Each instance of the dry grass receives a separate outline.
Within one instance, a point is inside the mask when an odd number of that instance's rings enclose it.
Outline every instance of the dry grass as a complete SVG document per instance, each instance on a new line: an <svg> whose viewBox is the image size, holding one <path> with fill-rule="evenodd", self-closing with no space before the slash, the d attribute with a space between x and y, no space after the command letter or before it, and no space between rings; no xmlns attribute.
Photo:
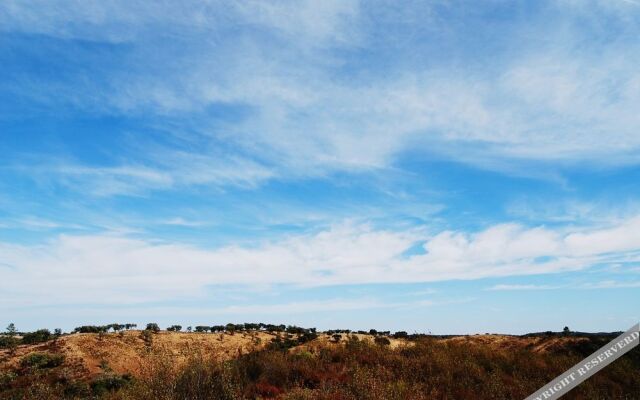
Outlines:
<svg viewBox="0 0 640 400"><path fill-rule="evenodd" d="M113 400L148 399L250 399L273 398L284 400L361 400L385 399L396 400L451 399L522 399L603 344L606 338L556 337L518 337L495 335L466 336L440 339L424 338L410 342L392 338L390 346L375 345L369 335L345 335L338 344L324 334L308 343L286 350L271 348L268 344L273 336L266 333L224 335L220 342L220 334L162 333L153 335L153 345L147 346L138 332L129 332L123 336L86 334L65 336L55 345L23 347L15 358L4 363L1 369L14 371L0 397L22 399L101 398ZM640 399L640 349L636 349L567 395L566 399ZM18 360L35 350L61 354L65 359L63 366L40 371L21 369Z"/></svg>
<svg viewBox="0 0 640 400"><path fill-rule="evenodd" d="M102 373L106 364L113 372L121 374L129 373L135 375L146 358L152 353L161 352L180 363L195 352L200 352L215 355L216 359L223 360L234 358L241 354L260 349L274 337L270 333L259 332L227 334L223 333L185 333L163 332L152 335L152 343L150 347L146 346L140 331L128 331L121 334L111 333L104 335L81 333L64 336L58 340L36 345L23 345L18 348L15 356L10 358L7 350L0 351L0 360L5 360L0 364L1 368L15 367L22 357L34 351L53 351L62 355L77 368L84 369L88 377Z"/></svg>

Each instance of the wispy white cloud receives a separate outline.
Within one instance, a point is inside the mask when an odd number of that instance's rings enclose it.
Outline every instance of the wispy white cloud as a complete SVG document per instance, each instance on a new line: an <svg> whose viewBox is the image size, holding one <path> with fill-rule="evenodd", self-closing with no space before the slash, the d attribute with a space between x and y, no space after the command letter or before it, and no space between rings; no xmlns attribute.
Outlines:
<svg viewBox="0 0 640 400"><path fill-rule="evenodd" d="M65 84L55 91L79 107L110 113L168 116L215 144L221 141L243 156L204 155L198 151L173 155L205 168L155 171L141 171L139 166L122 164L117 167L59 172L68 176L99 176L103 184L93 191L99 194L122 193L138 187L157 188L173 187L179 179L204 184L253 186L271 178L388 168L407 150L435 153L484 167L509 171L519 160L570 163L588 161L600 165L637 164L640 136L635 128L640 124L640 74L636 67L640 60L640 46L623 38L638 32L622 20L640 11L626 2L549 2L552 18L542 18L525 27L512 26L500 36L506 48L518 48L480 67L452 68L444 62L421 65L400 62L407 55L376 46L378 9L393 11L385 2L364 5L357 1L224 3L215 1L157 5L142 1L76 2L6 1L1 26L7 31L42 33L56 37L132 43L123 59L125 69L105 72L106 86L90 90ZM621 21L619 39L595 44L587 52L582 45L599 26L575 22L600 13ZM213 128L216 117L207 117L205 110L222 104L247 108L249 117ZM364 73L349 63L352 52L398 60L385 70ZM410 43L414 53L433 51L419 35ZM410 18L394 28L414 32L424 23ZM431 9L427 14L437 21L437 7L416 1L411 7ZM179 49L178 56L150 50L170 45ZM236 32L233 41L219 40L228 31ZM453 13L462 4L448 4L446 9ZM526 40L530 36L540 36L538 44ZM181 128L171 127L176 135L185 135Z"/></svg>
<svg viewBox="0 0 640 400"><path fill-rule="evenodd" d="M532 290L548 290L571 289L581 289L585 290L592 289L607 289L630 288L635 288L640 287L640 281L624 281L607 280L603 281L583 283L578 283L555 285L516 284L498 284L485 289L485 290L496 291L509 291Z"/></svg>
<svg viewBox="0 0 640 400"><path fill-rule="evenodd" d="M528 284L499 284L488 288L486 290L496 291L533 290L549 290L560 289L567 286L542 285Z"/></svg>
<svg viewBox="0 0 640 400"><path fill-rule="evenodd" d="M434 294L439 293L439 290L431 288L427 288L427 289L409 292L406 294L409 296L422 296Z"/></svg>
<svg viewBox="0 0 640 400"><path fill-rule="evenodd" d="M275 315L302 314L314 312L349 311L371 309L398 308L396 304L383 302L373 299L365 298L363 299L336 299L316 301L305 301L276 304L260 304L228 306L220 309L213 313L234 315L241 314L262 314Z"/></svg>
<svg viewBox="0 0 640 400"><path fill-rule="evenodd" d="M117 318L139 318L142 314L147 318L164 318L177 315L183 318L211 321L212 317L221 317L228 321L229 316L243 316L243 318L261 318L267 316L275 321L288 320L292 315L307 316L311 313L330 313L334 315L340 312L348 312L370 310L387 310L420 309L472 302L474 298L467 298L451 300L433 301L424 300L405 302L382 301L367 297L361 298L333 298L322 300L311 300L264 304L247 303L242 305L209 307L204 305L188 306L144 306L132 305L125 307L115 307L112 312L117 313ZM105 311L103 307L87 304L74 307L74 314L86 315L88 316L103 315ZM44 305L36 308L39 313L53 306ZM25 311L28 315L33 314L33 309ZM60 314L61 309L57 307L55 311Z"/></svg>
<svg viewBox="0 0 640 400"><path fill-rule="evenodd" d="M586 289L605 289L628 288L640 288L640 281L621 281L609 280L606 280L593 283L588 283L581 286L581 288Z"/></svg>
<svg viewBox="0 0 640 400"><path fill-rule="evenodd" d="M291 40L294 45L302 43L307 46L317 46L324 47L329 45L333 46L350 45L358 40L358 31L353 21L358 18L360 2L352 0L330 0L319 3L311 0L306 0L299 2L268 2L252 0L236 4L237 10L241 17L258 25L272 28L281 33Z"/></svg>
<svg viewBox="0 0 640 400"><path fill-rule="evenodd" d="M168 225L188 227L198 227L206 225L206 223L202 221L199 221L187 220L181 217L177 217L169 219L159 222L164 225Z"/></svg>
<svg viewBox="0 0 640 400"><path fill-rule="evenodd" d="M602 200L575 198L561 199L551 202L540 199L520 197L509 202L506 206L506 210L512 218L530 221L544 221L550 223L571 223L577 225L596 225L607 224L613 221L622 222L631 218L640 213L640 205L630 193L629 198L623 195L610 199Z"/></svg>
<svg viewBox="0 0 640 400"><path fill-rule="evenodd" d="M584 269L596 264L640 259L640 217L619 225L605 228L597 227L575 232L570 226L561 229L527 228L512 224L498 225L476 233L444 232L431 236L421 230L399 231L377 230L365 225L339 225L325 231L291 237L250 247L228 246L216 249L203 249L181 244L172 244L114 236L62 236L39 246L0 245L1 263L14 266L0 285L5 292L5 300L46 298L48 302L73 303L88 301L112 303L147 301L204 296L206 285L243 284L247 285L286 284L307 286L401 282L420 282L551 273ZM402 253L417 241L425 240L426 254L403 257ZM615 287L615 283L603 282L597 287ZM520 288L534 289L538 287L528 285Z"/></svg>
<svg viewBox="0 0 640 400"><path fill-rule="evenodd" d="M159 153L154 153L155 157L162 158L161 163L157 160L148 160L145 165L123 165L111 167L97 166L88 166L66 161L57 161L33 167L21 165L13 166L14 170L40 181L59 184L78 192L97 196L128 195L142 195L149 191L175 189L193 186L206 185L217 187L231 186L240 187L253 187L275 176L269 168L254 161L238 157L218 156L164 150Z"/></svg>
<svg viewBox="0 0 640 400"><path fill-rule="evenodd" d="M122 42L141 38L162 27L172 32L187 34L197 32L215 32L221 27L232 25L234 20L279 31L287 37L315 44L329 42L338 43L350 40L346 32L354 28L347 23L357 14L359 3L351 0L341 1L330 0L320 3L309 1L295 1L269 2L251 1L232 3L216 0L209 0L200 2L190 1L178 3L152 3L142 0L124 1L118 0L107 3L100 1L63 1L57 0L46 2L39 0L17 1L9 0L4 2L0 28L5 31L14 31L45 34L65 38L89 39L99 41Z"/></svg>
<svg viewBox="0 0 640 400"><path fill-rule="evenodd" d="M58 229L71 230L85 229L86 227L80 224L72 223L61 221L53 220L32 216L28 216L23 218L2 222L0 222L0 228L13 229L40 230L54 230Z"/></svg>

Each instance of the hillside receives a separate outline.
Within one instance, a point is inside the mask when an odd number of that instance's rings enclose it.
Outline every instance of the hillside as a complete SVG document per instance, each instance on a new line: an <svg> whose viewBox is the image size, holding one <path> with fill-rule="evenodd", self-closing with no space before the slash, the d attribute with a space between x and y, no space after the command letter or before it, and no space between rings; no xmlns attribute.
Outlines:
<svg viewBox="0 0 640 400"><path fill-rule="evenodd" d="M610 339L602 336L526 336L486 335L416 338L412 340L378 336L378 344L373 335L349 334L337 338L324 334L300 345L294 340L287 346L272 343L280 335L259 331L228 333L200 333L127 331L107 334L81 333L65 335L45 343L19 346L11 356L7 349L0 351L0 398L118 398L123 399L146 398L212 398L347 399L411 399L522 398ZM575 399L617 398L640 399L640 357L636 349L566 397ZM192 394L184 397L185 391Z"/></svg>

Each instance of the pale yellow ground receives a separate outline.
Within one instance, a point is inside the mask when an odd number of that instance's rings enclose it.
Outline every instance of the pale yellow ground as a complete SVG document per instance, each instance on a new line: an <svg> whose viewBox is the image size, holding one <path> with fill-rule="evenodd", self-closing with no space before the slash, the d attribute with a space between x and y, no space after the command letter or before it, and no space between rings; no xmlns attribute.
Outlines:
<svg viewBox="0 0 640 400"><path fill-rule="evenodd" d="M581 342L587 342L590 340L585 337L544 337L540 336L532 337L520 337L507 335L491 334L486 334L482 335L476 335L458 336L442 340L443 344L447 342L458 343L470 346L479 346L497 350L509 350L526 349L534 353L545 353L563 349Z"/></svg>
<svg viewBox="0 0 640 400"><path fill-rule="evenodd" d="M137 373L146 358L159 353L172 356L179 362L195 354L222 360L232 358L244 353L260 349L270 342L274 335L262 332L226 334L220 333L186 333L162 332L152 335L152 342L150 346L146 345L139 331L128 331L121 334L111 333L102 335L85 333L66 335L54 342L36 345L21 345L13 357L8 357L8 350L0 350L0 368L17 364L22 357L34 351L58 353L65 355L65 364L74 366L80 375L94 375L102 372L106 366L116 373Z"/></svg>

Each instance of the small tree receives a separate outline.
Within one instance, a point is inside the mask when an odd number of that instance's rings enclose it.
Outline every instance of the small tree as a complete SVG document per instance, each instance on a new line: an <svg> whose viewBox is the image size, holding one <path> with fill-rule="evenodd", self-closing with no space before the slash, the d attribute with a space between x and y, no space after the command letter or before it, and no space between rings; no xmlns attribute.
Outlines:
<svg viewBox="0 0 640 400"><path fill-rule="evenodd" d="M150 332L156 333L160 332L160 329L158 324L156 323L148 323L146 326L145 330L148 331L152 331Z"/></svg>
<svg viewBox="0 0 640 400"><path fill-rule="evenodd" d="M570 330L568 326L565 326L563 329L563 333L565 336L569 335L571 331Z"/></svg>
<svg viewBox="0 0 640 400"><path fill-rule="evenodd" d="M8 349L11 356L15 355L18 345L18 339L15 337L17 333L17 330L14 323L10 323L7 327L6 329L6 333L8 337L6 341L6 346Z"/></svg>
<svg viewBox="0 0 640 400"><path fill-rule="evenodd" d="M14 323L10 323L7 327L6 330L6 334L13 337L14 336L17 334L17 330Z"/></svg>
<svg viewBox="0 0 640 400"><path fill-rule="evenodd" d="M394 333L393 337L397 339L400 338L406 338L408 337L408 333L405 331L398 331Z"/></svg>
<svg viewBox="0 0 640 400"><path fill-rule="evenodd" d="M62 336L62 330L59 328L55 328L54 331L53 337L54 343L57 343L58 339Z"/></svg>
<svg viewBox="0 0 640 400"><path fill-rule="evenodd" d="M225 327L225 330L231 334L233 334L236 330L236 325L232 323L227 323Z"/></svg>
<svg viewBox="0 0 640 400"><path fill-rule="evenodd" d="M167 331L178 332L180 332L182 328L182 326L180 325L172 325L167 328Z"/></svg>

